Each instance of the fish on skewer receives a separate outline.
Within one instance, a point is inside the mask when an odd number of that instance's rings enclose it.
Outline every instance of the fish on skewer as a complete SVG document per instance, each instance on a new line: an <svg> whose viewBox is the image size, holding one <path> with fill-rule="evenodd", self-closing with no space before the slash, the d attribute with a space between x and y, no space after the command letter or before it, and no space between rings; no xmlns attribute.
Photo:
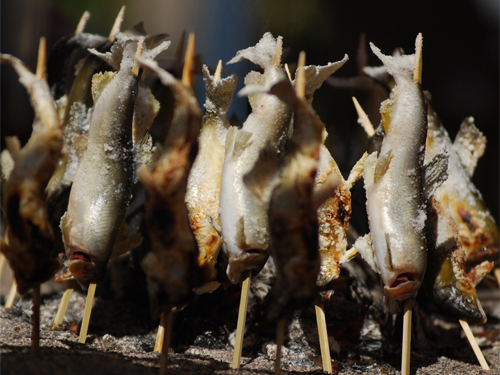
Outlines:
<svg viewBox="0 0 500 375"><path fill-rule="evenodd" d="M279 97L263 92L258 92L248 96L252 111L241 129L231 126L226 137L226 149L220 191L220 219L224 242L223 249L229 260L227 271L228 278L233 284L242 281L250 270L259 271L264 265L268 257L269 237L267 210L264 203L260 201L248 190L243 181L243 176L252 169L262 149L269 143L275 154L282 156L290 128L291 110ZM265 73L251 72L245 77L246 87L237 95L245 95L245 91L264 87L266 92L274 84L287 78L286 73L281 64L281 37L275 38L267 32L255 46L240 51L228 63L234 63L247 59L263 68Z"/></svg>
<svg viewBox="0 0 500 375"><path fill-rule="evenodd" d="M169 42L163 42L150 50L142 46L141 37L118 34L110 53L102 54L92 51L105 59L112 67L119 68L118 72L107 72L93 76L92 91L95 105L90 123L90 130L86 149L80 162L73 181L67 211L61 219L61 228L68 261L68 268L85 291L91 283L96 284L103 276L118 232L128 207L135 175L132 135L132 128L134 109L140 77L138 68L134 63L134 56L137 50L142 51L142 55L149 59L153 58L169 46Z"/></svg>
<svg viewBox="0 0 500 375"><path fill-rule="evenodd" d="M54 233L47 213L45 188L57 164L63 145L63 128L45 76L43 63L45 59L45 46L43 42L36 75L30 72L28 68L17 58L7 54L0 54L0 62L10 64L19 76L19 81L27 89L35 114L32 134L26 145L21 149L19 140L14 137L6 139L7 146L14 165L3 188L3 202L7 227L8 244L2 240L1 250L8 260L16 279L19 294L23 294L32 288L38 288L39 284L49 279L60 268L54 249Z"/></svg>
<svg viewBox="0 0 500 375"><path fill-rule="evenodd" d="M253 169L244 176L245 185L261 200L268 203L268 216L271 239L270 250L277 268L277 278L272 292L274 297L268 310L267 318L273 320L282 315L285 307L299 307L313 300L318 290L316 283L320 266L318 223L317 209L341 182L337 174L330 174L324 183L315 191L316 177L320 156L320 148L323 141L324 126L305 99L298 99L288 79L271 87L270 93L281 97L294 110L294 122L293 133L289 143L289 148L282 163L276 161L277 156L269 142L261 152Z"/></svg>
<svg viewBox="0 0 500 375"><path fill-rule="evenodd" d="M424 95L419 82L414 80L414 66L418 55L387 56L382 54L378 48L370 44L373 51L396 81L392 98L383 102L381 108L382 120L385 133L379 153L375 152L368 156L364 165L364 178L367 201L368 216L371 233L358 239L354 246L375 271L380 274L384 288L384 299L390 313L394 314L401 309L401 302L416 296L423 280L427 264L427 254L424 226L426 218L424 191L433 191L442 181L441 177L443 173L442 162L430 164L434 169L428 171L423 168L427 127L427 108ZM416 40L416 46L421 45L421 35ZM435 176L435 179L425 179L424 175Z"/></svg>
<svg viewBox="0 0 500 375"><path fill-rule="evenodd" d="M207 96L205 104L205 113L202 120L200 132L198 138L199 150L189 174L185 199L189 213L190 223L198 244L199 256L198 261L204 275L204 279L207 283L212 281L216 275L215 265L219 251L222 245L222 237L216 228L220 228L220 224L218 214L220 198L220 188L225 149L226 135L230 126L226 115L232 100L237 81L236 74L220 79L221 62L214 76L210 75L207 65L203 65L203 76L206 88ZM219 282L209 288L217 287Z"/></svg>
<svg viewBox="0 0 500 375"><path fill-rule="evenodd" d="M162 69L153 61L137 58L140 65L156 75L162 83L173 90L176 100L173 120L166 139L163 152L151 171L146 168L139 169L139 178L146 191L146 221L152 244L152 249L143 260L142 266L147 276L152 316L158 317L160 313L169 313L173 307L181 307L193 297L195 288L199 287L203 281L198 262L199 254L196 239L191 229L185 197L189 172L195 159L198 149L197 139L201 123L201 112L191 87L184 84Z"/></svg>

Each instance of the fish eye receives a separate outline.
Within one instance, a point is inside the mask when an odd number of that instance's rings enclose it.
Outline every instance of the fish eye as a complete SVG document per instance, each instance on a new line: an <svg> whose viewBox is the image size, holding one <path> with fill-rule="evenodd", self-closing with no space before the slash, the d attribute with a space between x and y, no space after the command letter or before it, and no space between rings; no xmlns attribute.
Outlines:
<svg viewBox="0 0 500 375"><path fill-rule="evenodd" d="M467 297L465 300L468 305L472 305L473 303L473 299L471 297Z"/></svg>

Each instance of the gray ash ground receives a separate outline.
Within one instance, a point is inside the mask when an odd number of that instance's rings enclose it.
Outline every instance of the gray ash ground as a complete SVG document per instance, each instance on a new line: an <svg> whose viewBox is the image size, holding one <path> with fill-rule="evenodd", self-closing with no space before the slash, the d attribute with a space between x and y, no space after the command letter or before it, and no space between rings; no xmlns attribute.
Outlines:
<svg viewBox="0 0 500 375"><path fill-rule="evenodd" d="M56 331L50 330L63 292L43 296L41 311L41 356L33 359L30 354L31 322L31 298L28 294L10 309L0 308L1 374L73 375L158 374L160 354L153 352L158 322L150 318L146 294L130 298L110 298L111 294L98 288L90 322L86 345L78 344L78 334L86 299L79 291L73 294L64 322ZM169 373L174 374L250 374L273 373L275 353L275 325L265 321L263 304L268 288L265 279L269 276L264 272L252 282L252 294L249 307L241 371L232 370L231 366L240 292L239 286L222 287L213 293L201 296L183 310L174 314L172 344L169 359ZM401 348L401 316L387 319L381 305L376 287L367 288L370 275L365 275L366 283L354 280L347 289L337 291L325 309L334 371L340 374L400 374ZM437 317L431 307L418 300L419 308L414 311L411 366L411 374L500 374L499 305L500 290L486 284L478 291L489 321L486 325L471 327L491 368L489 372L482 370L458 323ZM287 317L287 332L283 350L282 369L284 373L322 373L321 362L314 308L312 306ZM354 262L348 272L362 272Z"/></svg>

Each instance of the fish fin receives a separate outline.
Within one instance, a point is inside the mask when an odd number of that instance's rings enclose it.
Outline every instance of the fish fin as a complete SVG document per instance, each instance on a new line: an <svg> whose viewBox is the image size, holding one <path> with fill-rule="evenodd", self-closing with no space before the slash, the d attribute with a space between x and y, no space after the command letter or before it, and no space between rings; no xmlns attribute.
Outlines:
<svg viewBox="0 0 500 375"><path fill-rule="evenodd" d="M334 172L328 175L325 180L318 188L313 191L312 200L312 205L315 210L319 208L332 194L335 189L342 183L342 177L338 173Z"/></svg>
<svg viewBox="0 0 500 375"><path fill-rule="evenodd" d="M391 150L390 149L387 153L382 156L378 158L375 168L374 175L374 182L377 183L380 181L387 171L392 160L393 155Z"/></svg>
<svg viewBox="0 0 500 375"><path fill-rule="evenodd" d="M306 76L305 97L308 102L311 102L315 91L320 88L326 79L344 65L349 59L348 55L346 53L342 60L336 62L330 63L324 66L308 66L304 67ZM293 85L295 88L296 79L293 81ZM295 77L297 77L297 73L296 71Z"/></svg>
<svg viewBox="0 0 500 375"><path fill-rule="evenodd" d="M356 248L352 247L351 249L345 251L340 258L339 262L341 265L355 258L358 254L359 253Z"/></svg>
<svg viewBox="0 0 500 375"><path fill-rule="evenodd" d="M207 220L210 224L216 231L221 238L222 238L222 229L220 225L217 222L209 213L205 213L206 218Z"/></svg>
<svg viewBox="0 0 500 375"><path fill-rule="evenodd" d="M116 72L105 71L105 72L96 73L92 78L92 86L91 90L92 92L92 96L94 104L97 103L100 96L109 82L113 79L116 74Z"/></svg>
<svg viewBox="0 0 500 375"><path fill-rule="evenodd" d="M148 87L141 83L139 86L138 94L134 105L133 124L133 144L136 145L143 137L152 124L160 109L160 103L156 99Z"/></svg>
<svg viewBox="0 0 500 375"><path fill-rule="evenodd" d="M143 238L140 232L139 232L131 236L130 236L123 240L115 242L112 249L111 253L110 258L111 259L118 257L138 247L142 242Z"/></svg>
<svg viewBox="0 0 500 375"><path fill-rule="evenodd" d="M251 140L252 134L253 133L242 130L239 130L236 135L234 140L233 155L235 157L239 157L246 148L251 145L253 141Z"/></svg>
<svg viewBox="0 0 500 375"><path fill-rule="evenodd" d="M88 143L88 139L86 135L81 134L79 135L74 135L73 137L73 141L75 149L75 150L78 160L81 160L87 148Z"/></svg>
<svg viewBox="0 0 500 375"><path fill-rule="evenodd" d="M243 176L243 180L247 188L259 199L263 202L268 202L273 188L278 169L278 155L270 143L268 143L260 152L257 160L252 169L248 173Z"/></svg>
<svg viewBox="0 0 500 375"><path fill-rule="evenodd" d="M15 163L18 158L20 150L21 150L21 144L19 138L16 136L7 136L9 137L5 137L5 141L7 149L10 155L14 162Z"/></svg>
<svg viewBox="0 0 500 375"><path fill-rule="evenodd" d="M374 272L379 273L374 255L374 251L372 245L370 234L366 234L366 235L357 239L353 246L354 249L358 251L361 256L368 264Z"/></svg>
<svg viewBox="0 0 500 375"><path fill-rule="evenodd" d="M382 62L388 73L394 77L400 75L404 75L412 79L413 79L413 73L415 62L415 54L407 55L395 55L391 56L383 54L380 49L370 42L370 47L373 52Z"/></svg>
<svg viewBox="0 0 500 375"><path fill-rule="evenodd" d="M136 167L135 170L137 171L143 166L150 168L158 160L159 156L156 148L153 144L152 137L149 132L146 132L139 142L135 145L133 150L134 154L134 158ZM134 181L137 182L137 172Z"/></svg>
<svg viewBox="0 0 500 375"><path fill-rule="evenodd" d="M296 103L298 99L295 91L292 85L288 79L279 82L274 85L270 88L269 93L275 95L289 106L293 108Z"/></svg>
<svg viewBox="0 0 500 375"><path fill-rule="evenodd" d="M369 155L366 151L362 156L357 162L351 170L345 185L348 187L349 191L353 185L363 176L364 169L364 165L365 161L368 156Z"/></svg>
<svg viewBox="0 0 500 375"><path fill-rule="evenodd" d="M424 200L426 203L428 199L433 196L437 188L442 185L443 181L444 183L448 177L448 160L449 154L445 148L432 158L424 167Z"/></svg>
<svg viewBox="0 0 500 375"><path fill-rule="evenodd" d="M462 164L465 168L470 176L472 177L478 161L481 158L485 151L486 145L486 138L482 132L475 126L473 117L467 117L462 123L453 145L459 157Z"/></svg>
<svg viewBox="0 0 500 375"><path fill-rule="evenodd" d="M2 178L4 181L8 180L13 169L15 163L13 158L10 152L6 149L1 152L0 157L1 172Z"/></svg>
<svg viewBox="0 0 500 375"><path fill-rule="evenodd" d="M374 179L375 171L377 163L377 152L370 154L365 160L364 164L364 168L363 175L365 187L374 184Z"/></svg>
<svg viewBox="0 0 500 375"><path fill-rule="evenodd" d="M228 130L226 136L225 147L225 151L226 157L234 148L234 144L239 128L235 126L231 126Z"/></svg>
<svg viewBox="0 0 500 375"><path fill-rule="evenodd" d="M244 231L244 221L243 217L240 217L236 224L236 243L238 247L242 248L246 243L246 239Z"/></svg>
<svg viewBox="0 0 500 375"><path fill-rule="evenodd" d="M237 83L237 77L234 73L230 76L216 80L214 76L211 76L207 66L203 65L202 69L204 82L206 89L206 98L205 107L208 112L225 114L229 109Z"/></svg>
<svg viewBox="0 0 500 375"><path fill-rule="evenodd" d="M475 286L480 283L485 276L491 272L494 267L494 263L487 261L485 261L480 264L475 266L471 269L467 275L470 279L474 286Z"/></svg>
<svg viewBox="0 0 500 375"><path fill-rule="evenodd" d="M278 44L282 38L280 37L275 39L270 32L266 32L260 40L255 46L244 49L237 52L236 56L235 56L226 64L233 64L242 61L244 58L250 61L264 69L265 69L272 64L274 64L277 51ZM281 58L281 47L278 53Z"/></svg>

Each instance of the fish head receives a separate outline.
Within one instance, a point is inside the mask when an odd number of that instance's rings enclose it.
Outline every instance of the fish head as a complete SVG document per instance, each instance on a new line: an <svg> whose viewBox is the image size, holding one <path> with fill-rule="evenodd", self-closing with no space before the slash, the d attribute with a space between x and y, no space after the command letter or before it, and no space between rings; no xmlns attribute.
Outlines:
<svg viewBox="0 0 500 375"><path fill-rule="evenodd" d="M419 273L415 272L402 272L393 277L389 284L384 286L384 301L390 313L394 314L401 310L402 303L408 299L416 296L421 285L421 278Z"/></svg>
<svg viewBox="0 0 500 375"><path fill-rule="evenodd" d="M477 323L482 324L486 323L487 318L477 297L475 289L471 283L457 281L443 288L441 287L433 287L433 302L440 308L440 312L444 315L465 320L473 324Z"/></svg>

